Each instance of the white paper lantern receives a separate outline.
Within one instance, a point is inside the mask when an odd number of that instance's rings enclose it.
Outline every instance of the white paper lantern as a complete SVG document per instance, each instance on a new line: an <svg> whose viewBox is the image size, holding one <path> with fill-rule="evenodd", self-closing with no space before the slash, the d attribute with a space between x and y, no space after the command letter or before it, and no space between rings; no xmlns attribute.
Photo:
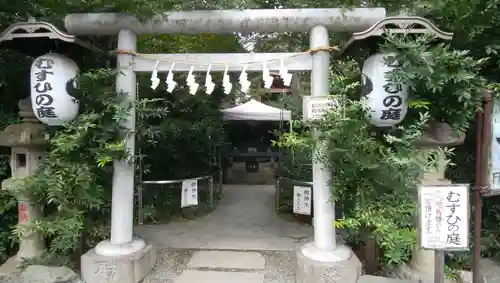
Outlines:
<svg viewBox="0 0 500 283"><path fill-rule="evenodd" d="M385 58L389 56L394 56L394 54L386 53L378 53L371 56L365 60L362 71L362 89L363 101L369 109L369 114L373 125L380 127L391 127L401 122L407 114L408 107L407 102L409 86L402 84L389 83L387 79L388 73L395 68L385 64Z"/></svg>
<svg viewBox="0 0 500 283"><path fill-rule="evenodd" d="M76 78L78 71L78 65L72 60L62 55L54 53L50 53L37 57L33 62L31 68L31 99L33 111L38 119L43 123L53 126L61 125L70 122L77 116L79 108L79 101L68 93L68 90L76 87Z"/></svg>

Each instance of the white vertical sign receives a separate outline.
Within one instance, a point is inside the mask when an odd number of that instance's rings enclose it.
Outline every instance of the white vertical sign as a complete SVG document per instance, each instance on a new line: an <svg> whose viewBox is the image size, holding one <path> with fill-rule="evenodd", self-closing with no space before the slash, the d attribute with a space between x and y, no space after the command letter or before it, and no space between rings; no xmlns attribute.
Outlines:
<svg viewBox="0 0 500 283"><path fill-rule="evenodd" d="M420 186L419 191L420 239L420 245L422 248L439 250L469 250L469 185L450 185L448 186Z"/></svg>
<svg viewBox="0 0 500 283"><path fill-rule="evenodd" d="M198 180L194 179L187 179L182 182L181 207L185 207L194 206L198 205Z"/></svg>
<svg viewBox="0 0 500 283"><path fill-rule="evenodd" d="M294 186L293 209L293 213L297 214L310 215L311 215L311 204L312 192L311 187L299 186Z"/></svg>
<svg viewBox="0 0 500 283"><path fill-rule="evenodd" d="M500 190L500 99L494 97L493 102L493 108L491 129L490 129L492 133L491 137L492 137L490 148L490 163L489 174L490 190Z"/></svg>

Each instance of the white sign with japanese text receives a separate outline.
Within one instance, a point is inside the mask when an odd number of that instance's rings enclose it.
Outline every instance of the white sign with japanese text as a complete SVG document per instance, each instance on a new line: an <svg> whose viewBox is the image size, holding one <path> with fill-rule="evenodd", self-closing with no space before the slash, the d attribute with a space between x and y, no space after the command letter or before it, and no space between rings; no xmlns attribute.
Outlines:
<svg viewBox="0 0 500 283"><path fill-rule="evenodd" d="M311 215L312 192L312 188L311 187L299 186L294 186L293 209L293 213L297 214L310 215Z"/></svg>
<svg viewBox="0 0 500 283"><path fill-rule="evenodd" d="M469 185L450 185L448 186L421 186L419 189L420 247L427 249L433 249L442 251L469 250Z"/></svg>
<svg viewBox="0 0 500 283"><path fill-rule="evenodd" d="M491 129L492 135L491 134L490 157L489 167L490 185L490 189L500 191L500 99L494 97L493 102L493 108Z"/></svg>
<svg viewBox="0 0 500 283"><path fill-rule="evenodd" d="M198 205L198 180L194 179L187 179L182 182L181 207L185 207L194 206Z"/></svg>
<svg viewBox="0 0 500 283"><path fill-rule="evenodd" d="M303 96L303 121L317 120L322 119L327 112L332 109L337 109L340 103L339 103L338 99L333 96Z"/></svg>

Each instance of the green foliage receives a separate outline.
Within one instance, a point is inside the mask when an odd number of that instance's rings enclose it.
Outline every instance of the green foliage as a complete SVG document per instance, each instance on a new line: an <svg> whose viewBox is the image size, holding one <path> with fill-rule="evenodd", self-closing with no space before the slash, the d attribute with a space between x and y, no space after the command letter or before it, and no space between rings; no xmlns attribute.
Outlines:
<svg viewBox="0 0 500 283"><path fill-rule="evenodd" d="M410 86L410 100L419 103L413 105L427 108L434 120L447 122L455 128L464 132L470 127L470 123L474 120L477 109L481 108L484 97L483 89L487 83L480 73L487 59L483 58L477 59L469 55L468 51L452 49L449 45L443 43L437 44L432 44L434 39L427 36L413 38L406 36L392 36L387 38L386 42L381 47L381 52L397 52L395 56L387 57L388 63L399 62L399 67L388 75L392 82L403 82Z"/></svg>
<svg viewBox="0 0 500 283"><path fill-rule="evenodd" d="M152 133L155 135L138 143L144 157L142 170L143 180L175 180L212 175L219 170L219 162L224 150L225 140L225 133L218 108L221 89L217 89L210 97L185 95L184 97L174 96L166 96L167 101L170 105L168 118L161 121L149 121L154 125ZM164 221L180 213L180 194L181 190L178 185L167 186L147 185L144 189L143 197L146 208L145 217L155 221ZM200 190L200 198L204 197Z"/></svg>
<svg viewBox="0 0 500 283"><path fill-rule="evenodd" d="M399 67L393 72L386 74L392 83L404 82L410 86L410 113L403 124L388 132L381 132L369 124L365 106L354 98L359 99L359 84L357 80L360 71L354 63L346 61L332 78L330 93L342 97L343 103L342 107L331 112L324 120L299 127L299 132L284 134L278 144L282 146L292 147L294 151L315 152L314 158L319 158L332 167L332 186L336 202L342 205L344 212L344 218L336 222L337 227L348 229L356 242L365 240L366 231L370 231L369 236L374 238L382 250L382 261L387 267L396 266L408 262L416 242L415 228L416 198L417 187L420 182L421 173L425 170L453 164L449 161L440 162L440 157L452 155L452 150L446 148L424 152L418 150L414 144L419 138L422 130L430 120L445 121L452 124L460 130L466 130L474 118L475 111L480 107L482 96L480 90L485 84L479 72L484 59L474 59L465 52L459 52L442 45L430 45L429 38L421 37L414 39L389 37L387 43L381 47L383 52L398 52L396 57L387 59L400 62ZM314 144L313 133L310 129L314 126L321 132L319 144Z"/></svg>
<svg viewBox="0 0 500 283"><path fill-rule="evenodd" d="M188 94L185 88L181 86L169 95L161 86L155 91L145 87L141 87L139 91L141 97L161 97L167 103L169 111L168 119L155 119L143 120L146 124L153 125L152 129L146 137L138 140L138 148L143 156L142 173L142 180L175 180L210 175L217 171L221 157L225 148L225 135L220 115L219 106L224 96L222 89L218 88L210 95L205 95L200 92L194 96ZM221 35L204 33L195 37L184 35L165 35L157 36L143 35L138 38L138 50L143 53L152 53L159 52L164 53L211 52L242 52L242 46L234 35ZM148 185L144 187L144 217L146 221L165 221L179 215L180 190L177 185L169 186ZM139 86L145 86L150 85L150 78L148 74L139 77ZM178 83L185 80L185 73L174 72L174 78ZM220 81L219 73L213 73L214 81ZM198 79L204 78L198 75ZM204 84L200 79L199 83Z"/></svg>
<svg viewBox="0 0 500 283"><path fill-rule="evenodd" d="M119 124L128 117L128 111L133 105L124 94L117 94L110 90L116 76L115 71L100 69L80 74L80 88L74 95L79 99L82 106L78 117L66 126L54 130L49 149L39 170L27 183L29 189L44 206L45 218L31 225L20 225L14 232L19 236L31 230L40 231L50 242L48 254L59 260L61 256L69 256L81 253L107 236L110 211L111 182L112 167L110 162L117 158L129 158L124 149L124 140L126 133ZM159 101L142 100L135 104L138 117L144 117L147 109L147 116L164 117L165 113L164 108L154 108L158 111L152 111L148 104Z"/></svg>
<svg viewBox="0 0 500 283"><path fill-rule="evenodd" d="M425 164L419 152L414 149L411 143L419 136L422 125L426 122L428 117L423 115L419 123L412 125L405 129L401 127L401 133L398 137L386 134L383 139L374 137L371 133L364 109L358 102L348 102L344 116L333 113L321 127L329 146L325 151L325 156L333 168L333 185L336 201L343 204L345 219L339 221L336 225L340 228L348 228L353 229L360 234L366 227L370 230L383 251L383 261L389 265L398 265L407 261L411 254L411 249L415 241L415 232L413 228L415 207L415 194L418 181L418 176Z"/></svg>
<svg viewBox="0 0 500 283"><path fill-rule="evenodd" d="M11 195L4 191L0 191L0 220L2 224L0 227L0 263L2 263L15 253L17 250L17 243L16 239L12 235L12 230L18 222L17 211L17 202L15 198ZM2 169L7 169L8 163L8 158L2 155L0 162ZM8 173L10 170L1 171L4 173ZM8 177L4 174L2 174L4 178Z"/></svg>
<svg viewBox="0 0 500 283"><path fill-rule="evenodd" d="M3 223L0 226L0 263L2 263L16 252L18 247L16 238L12 234L12 230L18 222L18 215L17 202L14 196L13 196L4 190L0 190L0 223ZM10 158L10 154L8 148L1 148L2 154L4 155L0 155L0 182L10 177L11 173L9 164ZM16 114L8 107L2 107L0 110L0 129L4 130L7 125L20 121ZM5 102L9 101L9 98L2 95L0 95L0 101ZM5 59L0 56L0 60ZM2 90L0 87L0 94Z"/></svg>
<svg viewBox="0 0 500 283"><path fill-rule="evenodd" d="M346 101L344 115L337 112L332 112L325 121L317 125L321 130L322 134L321 138L325 145L323 148L317 148L317 158L321 158L333 167L332 182L336 202L342 204L345 218L336 223L337 228L346 228L358 237L367 228L373 231L373 235L383 250L384 262L390 265L397 265L407 261L411 255L411 248L415 242L415 232L413 228L415 207L415 196L417 181L417 177L424 165L422 158L416 150L411 147L411 143L419 134L420 126L425 122L427 117L423 115L421 123L410 127L397 137L386 135L385 140L372 136L364 108L359 102L351 101ZM284 136L283 144L293 144L296 149L311 151L313 147L311 133L307 131L301 138L296 134Z"/></svg>

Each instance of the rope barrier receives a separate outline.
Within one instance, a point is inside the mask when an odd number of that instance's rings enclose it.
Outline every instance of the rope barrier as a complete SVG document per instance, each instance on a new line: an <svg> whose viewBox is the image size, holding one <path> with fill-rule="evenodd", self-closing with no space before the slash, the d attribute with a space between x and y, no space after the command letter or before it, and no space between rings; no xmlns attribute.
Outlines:
<svg viewBox="0 0 500 283"><path fill-rule="evenodd" d="M209 176L204 176L200 177L190 178L175 180L158 180L156 181L152 180L142 181L142 184L177 184L187 180L200 180L209 179L213 176L207 175Z"/></svg>

